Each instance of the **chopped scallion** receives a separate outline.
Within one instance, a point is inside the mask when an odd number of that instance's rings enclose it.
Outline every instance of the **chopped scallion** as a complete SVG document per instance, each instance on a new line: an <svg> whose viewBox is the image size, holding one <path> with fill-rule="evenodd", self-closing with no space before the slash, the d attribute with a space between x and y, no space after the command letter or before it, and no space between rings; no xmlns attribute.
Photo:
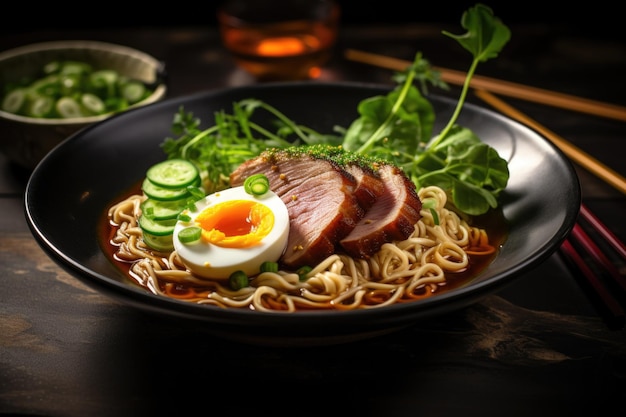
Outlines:
<svg viewBox="0 0 626 417"><path fill-rule="evenodd" d="M264 194L270 189L269 180L264 174L255 174L246 178L244 182L244 189L246 193L256 196L260 196Z"/></svg>
<svg viewBox="0 0 626 417"><path fill-rule="evenodd" d="M435 225L439 225L440 223L437 211L433 208L431 208L429 209L433 218L433 221Z"/></svg>
<svg viewBox="0 0 626 417"><path fill-rule="evenodd" d="M177 220L184 222L189 222L193 219L188 214L184 213L179 213L177 217Z"/></svg>
<svg viewBox="0 0 626 417"><path fill-rule="evenodd" d="M196 201L204 198L205 197L205 193L203 189L199 187L193 186L188 186L187 189L189 193Z"/></svg>
<svg viewBox="0 0 626 417"><path fill-rule="evenodd" d="M307 276L312 270L313 269L309 266L303 266L299 268L298 268L296 272L298 274L300 283L301 282L303 282L307 280Z"/></svg>
<svg viewBox="0 0 626 417"><path fill-rule="evenodd" d="M182 229L178 234L178 238L181 243L185 244L189 244L194 243L200 240L202 232L201 228L197 226L190 226Z"/></svg>
<svg viewBox="0 0 626 417"><path fill-rule="evenodd" d="M260 272L277 272L278 270L278 263L270 261L266 261L261 264L260 268Z"/></svg>
<svg viewBox="0 0 626 417"><path fill-rule="evenodd" d="M229 286L235 291L243 288L249 286L249 279L247 275L243 271L239 270L232 273L229 277Z"/></svg>

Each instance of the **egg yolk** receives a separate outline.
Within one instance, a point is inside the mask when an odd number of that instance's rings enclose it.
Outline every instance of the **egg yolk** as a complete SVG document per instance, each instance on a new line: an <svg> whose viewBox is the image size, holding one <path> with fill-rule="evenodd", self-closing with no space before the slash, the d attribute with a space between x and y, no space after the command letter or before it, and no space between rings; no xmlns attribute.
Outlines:
<svg viewBox="0 0 626 417"><path fill-rule="evenodd" d="M274 216L271 210L263 204L249 200L230 200L208 207L197 216L195 220L201 226L203 239L207 242L221 247L236 248L243 248L256 245L272 231L274 224Z"/></svg>

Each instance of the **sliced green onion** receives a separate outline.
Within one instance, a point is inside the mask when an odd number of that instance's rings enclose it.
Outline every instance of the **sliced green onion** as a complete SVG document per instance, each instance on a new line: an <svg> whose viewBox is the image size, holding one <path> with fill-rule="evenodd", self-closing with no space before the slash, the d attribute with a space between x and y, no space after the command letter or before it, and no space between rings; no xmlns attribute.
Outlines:
<svg viewBox="0 0 626 417"><path fill-rule="evenodd" d="M29 117L43 118L48 116L53 113L55 102L52 97L44 96L37 96L32 99L28 107L26 112Z"/></svg>
<svg viewBox="0 0 626 417"><path fill-rule="evenodd" d="M129 82L122 87L122 95L131 105L139 101L145 96L146 90L145 86L139 82Z"/></svg>
<svg viewBox="0 0 626 417"><path fill-rule="evenodd" d="M93 114L101 114L105 112L106 108L105 104L99 97L94 94L88 93L84 93L80 98L81 103L83 107Z"/></svg>
<svg viewBox="0 0 626 417"><path fill-rule="evenodd" d="M249 279L246 273L240 270L239 270L232 273L229 277L229 285L234 291L247 287L249 284Z"/></svg>
<svg viewBox="0 0 626 417"><path fill-rule="evenodd" d="M1 106L2 110L12 113L16 114L20 112L23 108L26 101L26 89L16 89L8 94L3 100Z"/></svg>
<svg viewBox="0 0 626 417"><path fill-rule="evenodd" d="M433 218L433 221L435 225L439 225L440 223L437 211L433 208L431 208L429 209Z"/></svg>
<svg viewBox="0 0 626 417"><path fill-rule="evenodd" d="M244 189L246 193L256 196L260 196L264 194L270 189L269 180L264 174L255 174L246 178L244 182Z"/></svg>
<svg viewBox="0 0 626 417"><path fill-rule="evenodd" d="M260 268L260 272L277 272L278 270L278 262L266 261L261 264Z"/></svg>
<svg viewBox="0 0 626 417"><path fill-rule="evenodd" d="M79 104L75 99L71 97L66 96L59 99L56 103L56 110L60 117L65 118L72 118L83 117L84 115Z"/></svg>
<svg viewBox="0 0 626 417"><path fill-rule="evenodd" d="M59 72L64 75L79 75L88 74L92 72L92 67L85 62L79 61L65 61L59 69Z"/></svg>
<svg viewBox="0 0 626 417"><path fill-rule="evenodd" d="M186 205L185 204L185 209L186 209L193 212L197 211L197 206L195 202L193 201L188 201Z"/></svg>
<svg viewBox="0 0 626 417"><path fill-rule="evenodd" d="M43 72L46 74L51 74L59 72L61 67L61 63L58 61L52 61L43 66Z"/></svg>
<svg viewBox="0 0 626 417"><path fill-rule="evenodd" d="M179 221L185 222L189 222L193 219L188 214L184 213L179 213L177 217L178 222Z"/></svg>
<svg viewBox="0 0 626 417"><path fill-rule="evenodd" d="M182 229L178 234L178 238L181 243L185 244L189 244L194 243L200 240L202 231L201 227L195 226L190 226Z"/></svg>
<svg viewBox="0 0 626 417"><path fill-rule="evenodd" d="M189 193L196 201L201 199L205 197L206 195L203 188L194 186L188 186L187 189Z"/></svg>
<svg viewBox="0 0 626 417"><path fill-rule="evenodd" d="M109 97L113 97L117 98L116 87L118 80L119 75L116 71L110 70L99 70L91 73L89 77L92 85L95 88L100 92L99 96Z"/></svg>
<svg viewBox="0 0 626 417"><path fill-rule="evenodd" d="M436 209L437 203L435 199L431 198L427 198L422 201L422 208L425 209L429 210L433 218L433 221L435 225L439 225L440 221Z"/></svg>
<svg viewBox="0 0 626 417"><path fill-rule="evenodd" d="M307 280L307 274L311 272L312 270L313 269L309 266L303 266L298 269L297 269L296 273L298 274L300 283L301 282L303 282Z"/></svg>

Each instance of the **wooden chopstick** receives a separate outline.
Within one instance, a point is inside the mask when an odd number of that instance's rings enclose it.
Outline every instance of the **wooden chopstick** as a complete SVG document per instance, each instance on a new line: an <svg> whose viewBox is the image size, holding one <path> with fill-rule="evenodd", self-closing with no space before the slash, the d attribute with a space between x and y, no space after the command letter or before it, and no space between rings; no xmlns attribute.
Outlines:
<svg viewBox="0 0 626 417"><path fill-rule="evenodd" d="M470 88L483 89L498 94L565 109L622 121L626 121L626 107L594 100L579 97L563 93L533 87L475 74L470 81ZM344 56L349 60L398 71L406 70L413 62L352 49L347 49ZM466 78L466 73L441 67L433 66L435 70L439 71L443 81L455 85L463 85Z"/></svg>
<svg viewBox="0 0 626 417"><path fill-rule="evenodd" d="M609 104L531 87L491 78L474 75L469 86L476 88L476 94L482 99L498 110L540 132L558 146L568 157L620 191L626 194L626 179L615 171L554 133L502 101L491 93L498 93L537 102L607 117L611 117L626 121L626 108ZM381 55L356 50L348 49L345 54L347 59L399 71L405 70L411 62ZM456 84L464 84L466 73L436 67L440 71L444 81Z"/></svg>
<svg viewBox="0 0 626 417"><path fill-rule="evenodd" d="M626 195L626 179L618 173L593 157L570 143L545 127L512 107L491 93L485 90L478 90L474 93L480 98L504 114L536 130L550 140L566 154L569 158L617 189Z"/></svg>

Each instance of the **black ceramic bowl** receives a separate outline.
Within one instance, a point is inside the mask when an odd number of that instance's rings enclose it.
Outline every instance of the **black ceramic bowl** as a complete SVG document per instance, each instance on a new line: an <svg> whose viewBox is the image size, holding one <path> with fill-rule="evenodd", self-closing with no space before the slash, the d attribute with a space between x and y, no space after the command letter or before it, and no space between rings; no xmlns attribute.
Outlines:
<svg viewBox="0 0 626 417"><path fill-rule="evenodd" d="M170 135L173 116L181 106L207 123L212 122L214 112L224 109L230 111L234 101L246 98L258 98L270 103L298 122L324 132L338 125L347 127L357 116L357 103L364 98L389 92L389 87L372 85L302 82L259 85L214 91L168 100L117 115L73 135L45 157L32 173L25 193L25 209L28 222L34 236L49 256L70 273L101 292L141 309L186 320L193 320L218 336L248 343L289 346L333 344L363 339L395 331L425 319L469 305L529 272L553 253L567 236L575 222L581 198L578 180L572 165L564 155L548 141L523 125L486 109L466 103L458 123L471 129L509 161L510 180L502 198L502 209L509 228L507 238L495 260L469 284L419 301L374 309L350 311L311 311L288 313L230 309L194 304L152 294L134 284L109 260L99 242L98 235L105 211L124 192L144 178L147 167L166 158L159 144ZM430 96L437 115L436 131L440 130L452 114L456 101L436 96Z"/></svg>

